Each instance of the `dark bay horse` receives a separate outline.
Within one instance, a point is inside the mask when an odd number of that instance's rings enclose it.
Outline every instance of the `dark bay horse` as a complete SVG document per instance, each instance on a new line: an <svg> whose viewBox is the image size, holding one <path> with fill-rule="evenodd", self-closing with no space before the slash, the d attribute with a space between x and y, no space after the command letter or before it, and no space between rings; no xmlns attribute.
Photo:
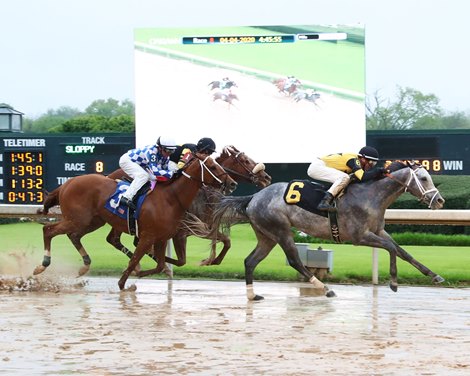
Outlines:
<svg viewBox="0 0 470 376"><path fill-rule="evenodd" d="M256 162L243 152L239 150L234 146L224 146L222 153L216 158L216 162L220 164L229 175L233 179L237 182L244 182L252 184L262 189L271 183L271 176L266 173L264 164ZM221 195L216 192L211 188L203 188L197 194L188 211L189 214L195 216L208 225L210 225L212 218L212 210L215 203L220 199ZM177 232L173 238L173 243L177 259L166 257L164 261L178 266L182 266L186 264L186 253L187 237L193 235L187 228L181 227ZM210 257L202 261L200 265L220 265L231 245L230 237L219 232L216 240L223 243L223 248L216 258L216 242L212 244ZM132 253L121 243L120 238L121 233L113 228L106 239L109 243L129 257L132 257ZM120 179L125 175L120 168L109 175L108 178L115 179ZM165 244L158 243L153 246L161 250L155 254L161 254ZM153 252L148 255L158 262ZM203 234L203 238L210 239L209 235Z"/></svg>
<svg viewBox="0 0 470 376"><path fill-rule="evenodd" d="M385 223L384 218L386 209L404 192L409 192L432 209L443 208L444 200L434 185L430 175L422 166L412 163L394 162L392 172L382 179L365 183L348 185L347 192L337 201L339 230L342 239L356 245L364 245L388 250L390 257L391 290L398 291L396 257L407 261L425 275L431 277L433 282L440 283L445 280L416 260L395 242L384 229ZM245 276L248 300L259 300L264 298L253 292L253 273L256 267L270 252L276 244L280 245L286 255L290 265L309 280L317 288L324 288L327 296L335 296L334 292L321 282L301 263L291 229L293 227L312 236L328 240L331 236L328 219L305 210L295 205L287 205L283 197L288 183L275 183L251 196L222 198L215 210L214 217L215 226L246 222L250 223L257 237L257 245L245 260ZM289 192L294 195L300 192Z"/></svg>
<svg viewBox="0 0 470 376"><path fill-rule="evenodd" d="M237 184L225 171L222 167L211 158L196 153L176 177L166 184L158 184L144 202L138 219L139 241L134 254L118 283L120 290L124 289L125 283L129 276L146 252L156 243L163 243L174 236L179 226L182 217L193 201L202 185L210 185L218 188L222 186L225 193L230 193L235 189ZM42 273L51 263L51 239L60 234L66 234L82 257L85 265L79 270L79 275L86 273L90 267L91 261L81 242L81 238L86 234L96 230L107 223L121 233L128 232L127 222L109 211L105 207L105 203L115 190L117 183L113 180L99 174L90 174L76 177L69 180L61 186L57 202L60 202L62 217L60 222L53 224L46 224L43 229L45 253L42 265L35 267L34 274ZM47 214L48 209L56 204L55 199L47 197L44 204L43 214ZM159 265L151 272L158 273L163 268ZM157 255L158 259L164 259L164 255Z"/></svg>
<svg viewBox="0 0 470 376"><path fill-rule="evenodd" d="M222 89L229 89L233 87L238 87L236 83L235 82L231 80L227 81L220 81L216 80L209 83L208 86L210 86L210 90L221 88Z"/></svg>

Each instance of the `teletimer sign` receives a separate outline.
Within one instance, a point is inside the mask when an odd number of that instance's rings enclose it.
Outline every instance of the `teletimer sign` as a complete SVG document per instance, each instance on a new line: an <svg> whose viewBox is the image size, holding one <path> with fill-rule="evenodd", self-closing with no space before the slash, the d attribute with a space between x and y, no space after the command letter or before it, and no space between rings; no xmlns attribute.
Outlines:
<svg viewBox="0 0 470 376"><path fill-rule="evenodd" d="M120 156L135 145L135 134L108 134L104 136L78 135L28 135L12 133L4 133L0 142L0 204L42 204L47 191L51 191L72 177L85 174L97 173L106 175L117 169Z"/></svg>

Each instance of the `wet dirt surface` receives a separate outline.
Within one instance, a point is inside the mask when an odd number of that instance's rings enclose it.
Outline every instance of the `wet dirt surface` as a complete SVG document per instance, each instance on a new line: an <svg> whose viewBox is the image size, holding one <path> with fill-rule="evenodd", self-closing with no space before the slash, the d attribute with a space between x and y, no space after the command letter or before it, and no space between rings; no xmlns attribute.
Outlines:
<svg viewBox="0 0 470 376"><path fill-rule="evenodd" d="M22 292L18 288L0 289L0 375L218 375L307 375L318 374L343 375L470 375L470 289L402 287L395 294L387 287L330 285L338 296L330 299L319 296L309 283L278 283L256 282L255 291L266 298L260 302L250 302L246 300L244 282L173 280L129 280L128 285L135 283L136 291L119 292L116 278L83 278L78 284L76 280L49 281L43 278L36 289L24 287Z"/></svg>

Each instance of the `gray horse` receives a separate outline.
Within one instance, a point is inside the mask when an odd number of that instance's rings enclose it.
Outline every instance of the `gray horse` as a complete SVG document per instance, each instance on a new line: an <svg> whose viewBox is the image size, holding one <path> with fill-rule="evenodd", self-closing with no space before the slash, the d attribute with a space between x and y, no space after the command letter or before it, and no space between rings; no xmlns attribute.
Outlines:
<svg viewBox="0 0 470 376"><path fill-rule="evenodd" d="M390 287L394 292L398 289L396 258L397 256L413 265L423 274L431 277L433 282L440 283L445 280L416 260L395 242L384 229L384 219L385 211L403 192L409 192L432 209L441 209L445 201L435 187L429 174L423 166L413 163L394 162L385 178L361 184L351 184L344 195L337 200L339 230L342 240L349 241L355 245L363 245L386 249L390 255ZM215 228L227 226L248 221L255 232L258 241L256 247L245 260L245 276L248 300L260 300L264 297L255 294L253 290L253 273L255 268L270 252L276 244L280 245L286 255L290 265L309 280L317 288L324 289L327 297L335 296L335 293L315 277L301 262L293 238L292 227L318 238L329 239L331 229L327 218L313 213L294 205L287 204L283 199L288 183L275 183L251 196L235 197L224 197L216 207L214 218ZM299 192L290 192L293 197Z"/></svg>

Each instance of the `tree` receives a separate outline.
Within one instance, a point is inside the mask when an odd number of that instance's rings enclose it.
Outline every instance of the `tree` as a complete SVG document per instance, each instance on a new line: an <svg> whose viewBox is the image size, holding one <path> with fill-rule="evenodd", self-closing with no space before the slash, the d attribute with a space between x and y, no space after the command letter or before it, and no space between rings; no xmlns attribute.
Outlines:
<svg viewBox="0 0 470 376"><path fill-rule="evenodd" d="M121 132L132 133L135 129L135 123L134 106L133 102L127 99L121 102L114 99L110 98L106 100L95 100L82 112L75 108L64 106L56 110L51 109L37 119L29 119L25 118L23 124L23 130L26 132L43 133L48 132L56 133L83 132L101 133L106 132Z"/></svg>
<svg viewBox="0 0 470 376"><path fill-rule="evenodd" d="M107 117L110 117L122 115L129 115L134 116L135 109L134 105L131 101L127 99L119 103L119 101L111 98L106 99L108 100L95 100L86 108L85 113L91 115L99 115Z"/></svg>
<svg viewBox="0 0 470 376"><path fill-rule="evenodd" d="M81 112L78 109L66 106L63 106L56 110L49 109L46 114L42 115L38 118L34 120L25 118L23 124L23 129L25 132L42 133L47 132L52 129L62 124L66 121L80 115Z"/></svg>
<svg viewBox="0 0 470 376"><path fill-rule="evenodd" d="M65 121L64 123L53 128L50 131L54 133L100 133L113 132L132 133L135 129L135 122L133 116L125 115L114 116L109 118L101 115L84 115Z"/></svg>
<svg viewBox="0 0 470 376"><path fill-rule="evenodd" d="M377 91L370 101L367 97L366 104L366 124L368 130L404 130L416 127L421 127L427 124L437 124L444 113L439 106L439 99L433 94L424 94L415 89L398 87L397 101L392 103L388 100L382 99Z"/></svg>

